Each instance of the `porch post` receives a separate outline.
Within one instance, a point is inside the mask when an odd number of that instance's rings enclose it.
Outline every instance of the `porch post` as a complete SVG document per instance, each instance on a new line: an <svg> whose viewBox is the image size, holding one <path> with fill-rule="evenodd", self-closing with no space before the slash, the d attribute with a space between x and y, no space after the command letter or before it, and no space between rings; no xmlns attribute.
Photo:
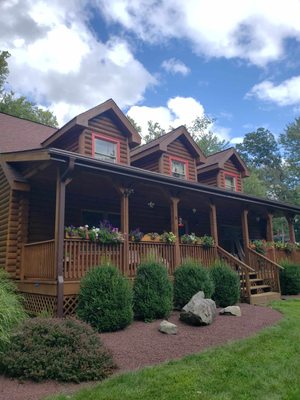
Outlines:
<svg viewBox="0 0 300 400"><path fill-rule="evenodd" d="M294 226L294 218L293 216L289 216L287 217L286 218L288 223L289 233L289 239L291 243L296 243L296 240Z"/></svg>
<svg viewBox="0 0 300 400"><path fill-rule="evenodd" d="M242 232L243 238L244 250L245 254L246 262L248 262L248 248L250 241L249 236L248 217L248 210L246 209L245 208L242 212L241 218L242 226Z"/></svg>
<svg viewBox="0 0 300 400"><path fill-rule="evenodd" d="M121 211L120 209L121 217L121 232L122 232L124 236L123 249L123 264L124 265L120 266L125 276L129 275L129 195L131 194L131 190L129 189L122 188L120 189L121 193Z"/></svg>
<svg viewBox="0 0 300 400"><path fill-rule="evenodd" d="M176 197L172 197L170 198L171 202L171 231L175 234L176 238L175 245L175 264L174 268L175 268L180 265L181 260L180 253L179 231L178 226L178 204L180 200L180 199Z"/></svg>
<svg viewBox="0 0 300 400"><path fill-rule="evenodd" d="M63 308L64 286L63 267L64 245L64 231L65 209L65 195L66 187L65 183L61 178L61 176L58 169L56 185L56 202L55 225L55 258L57 269L57 315L59 318L63 317Z"/></svg>
<svg viewBox="0 0 300 400"><path fill-rule="evenodd" d="M211 203L210 204L210 223L211 235L213 238L216 246L218 246L218 234L217 217L217 213L215 204Z"/></svg>
<svg viewBox="0 0 300 400"><path fill-rule="evenodd" d="M273 225L273 215L272 213L268 213L267 216L267 225L266 234L266 238L268 242L274 242ZM272 247L272 251L270 253L273 261L276 261L276 255L274 247Z"/></svg>

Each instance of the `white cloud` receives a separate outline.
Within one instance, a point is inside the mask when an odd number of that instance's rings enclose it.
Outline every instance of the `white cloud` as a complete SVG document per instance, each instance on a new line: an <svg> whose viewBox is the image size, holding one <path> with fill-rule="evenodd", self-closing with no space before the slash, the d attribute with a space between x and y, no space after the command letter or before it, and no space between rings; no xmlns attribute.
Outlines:
<svg viewBox="0 0 300 400"><path fill-rule="evenodd" d="M238 57L260 66L264 66L269 62L284 57L284 41L288 38L300 39L300 26L299 22L300 8L300 0L278 0L271 2L267 0L229 0L225 1L215 0L163 0L159 1L153 0L94 0L108 21L119 22L125 29L133 31L142 40L154 42L159 42L173 38L188 40L196 53L210 57L222 57L229 58Z"/></svg>
<svg viewBox="0 0 300 400"><path fill-rule="evenodd" d="M164 60L163 63L161 65L164 70L173 74L180 74L184 76L188 75L190 72L190 68L186 66L183 62L174 58L170 58L172 59Z"/></svg>
<svg viewBox="0 0 300 400"><path fill-rule="evenodd" d="M276 85L272 82L267 80L260 83L254 86L253 87L245 97L250 97L254 96L261 100L267 101L275 103L280 106L300 105L300 76L296 76L279 83L281 84Z"/></svg>
<svg viewBox="0 0 300 400"><path fill-rule="evenodd" d="M230 143L234 145L242 143L244 138L242 137L235 137L231 139L230 142Z"/></svg>
<svg viewBox="0 0 300 400"><path fill-rule="evenodd" d="M204 109L203 105L193 98L189 97L178 97L180 96L169 99L166 106L157 107L135 106L131 107L128 111L128 115L135 120L135 121L142 129L142 134L144 137L147 133L148 125L148 121L158 122L162 128L168 131L171 127L175 128L181 125L190 126L195 119L204 115ZM218 138L222 140L229 140L230 129L213 124L212 129Z"/></svg>
<svg viewBox="0 0 300 400"><path fill-rule="evenodd" d="M1 22L0 29L0 49L9 49L11 56L9 60L9 81L16 92L26 96L39 104L46 105L57 114L60 125L65 122L76 114L113 97L120 107L127 107L137 103L143 99L143 94L150 85L156 84L156 80L134 56L132 49L126 41L118 37L110 37L106 42L102 42L94 35L88 23L88 12L86 8L87 0L69 0L68 2L39 0L4 0L0 5Z"/></svg>

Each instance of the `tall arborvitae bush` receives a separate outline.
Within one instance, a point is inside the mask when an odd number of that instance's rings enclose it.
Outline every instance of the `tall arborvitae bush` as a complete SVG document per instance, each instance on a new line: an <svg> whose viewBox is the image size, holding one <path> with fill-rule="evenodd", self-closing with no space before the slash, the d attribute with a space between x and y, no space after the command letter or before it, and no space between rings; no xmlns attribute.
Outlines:
<svg viewBox="0 0 300 400"><path fill-rule="evenodd" d="M222 260L217 260L214 264L210 270L210 274L212 279L214 283L215 289L214 294L212 298L216 302L217 306L223 307L230 306L235 304L239 301L240 297L240 280L239 275L235 272Z"/></svg>

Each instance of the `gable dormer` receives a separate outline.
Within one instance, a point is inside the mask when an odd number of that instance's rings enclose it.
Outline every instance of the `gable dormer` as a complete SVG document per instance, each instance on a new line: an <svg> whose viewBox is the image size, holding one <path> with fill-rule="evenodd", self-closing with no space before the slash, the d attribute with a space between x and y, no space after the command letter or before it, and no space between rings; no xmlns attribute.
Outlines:
<svg viewBox="0 0 300 400"><path fill-rule="evenodd" d="M243 183L242 178L249 176L249 172L244 162L234 148L230 148L223 151L208 156L205 163L197 167L198 182L201 183L222 188L227 190L239 192L243 192Z"/></svg>
<svg viewBox="0 0 300 400"><path fill-rule="evenodd" d="M181 126L168 133L144 145L137 147L131 151L131 163L133 166L168 175L181 179L196 181L197 179L197 165L205 163L205 157L184 126Z"/></svg>
<svg viewBox="0 0 300 400"><path fill-rule="evenodd" d="M130 150L141 143L141 139L138 133L123 113L112 99L107 101L77 116L56 132L52 136L41 144L45 147L54 147L74 152L101 160L115 163L130 164L130 158L129 154Z"/></svg>

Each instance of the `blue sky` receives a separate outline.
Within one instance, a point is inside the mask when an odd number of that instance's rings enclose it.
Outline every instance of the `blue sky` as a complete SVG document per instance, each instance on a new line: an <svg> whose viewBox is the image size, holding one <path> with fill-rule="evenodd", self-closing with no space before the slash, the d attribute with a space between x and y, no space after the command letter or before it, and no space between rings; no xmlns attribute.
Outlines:
<svg viewBox="0 0 300 400"><path fill-rule="evenodd" d="M41 106L47 107L56 114L61 125L75 115L112 97L122 109L132 117L145 129L149 119L159 122L166 130L170 125L189 124L195 117L206 114L216 119L213 129L220 137L237 142L248 132L263 126L278 134L300 114L300 0L243 0L185 0L68 0L63 2L58 0L1 0L0 50L10 50L11 56L9 63L10 73L9 82L17 93L28 97Z"/></svg>

